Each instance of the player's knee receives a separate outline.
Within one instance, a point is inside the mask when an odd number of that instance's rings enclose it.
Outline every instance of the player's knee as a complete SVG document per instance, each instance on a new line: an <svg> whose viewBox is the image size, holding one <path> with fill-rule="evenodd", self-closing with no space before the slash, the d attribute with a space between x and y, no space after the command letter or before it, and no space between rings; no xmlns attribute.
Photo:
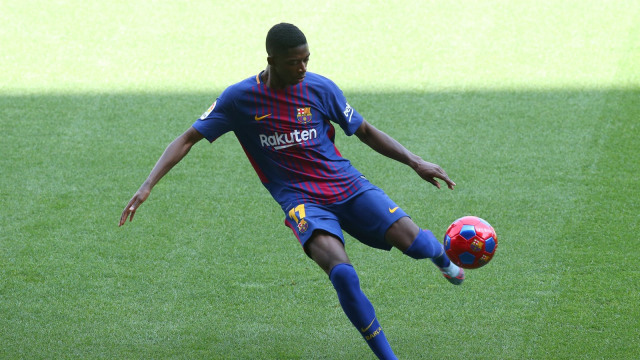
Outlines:
<svg viewBox="0 0 640 360"><path fill-rule="evenodd" d="M443 250L442 245L438 241L430 230L421 230L411 245L405 252L403 253L415 259L433 258L438 256L442 254Z"/></svg>
<svg viewBox="0 0 640 360"><path fill-rule="evenodd" d="M357 274L355 270L351 264L346 263L342 263L333 267L330 272L329 277L334 287L339 294L346 294L351 293L360 289L359 279Z"/></svg>
<svg viewBox="0 0 640 360"><path fill-rule="evenodd" d="M310 257L328 274L336 265L343 263L349 263L349 259L345 251L342 241L334 235L322 230L315 230L313 235L305 244L304 248L306 253Z"/></svg>
<svg viewBox="0 0 640 360"><path fill-rule="evenodd" d="M400 250L404 251L409 248L415 238L417 233L419 233L421 229L408 217L402 217L391 225L385 234L385 241Z"/></svg>

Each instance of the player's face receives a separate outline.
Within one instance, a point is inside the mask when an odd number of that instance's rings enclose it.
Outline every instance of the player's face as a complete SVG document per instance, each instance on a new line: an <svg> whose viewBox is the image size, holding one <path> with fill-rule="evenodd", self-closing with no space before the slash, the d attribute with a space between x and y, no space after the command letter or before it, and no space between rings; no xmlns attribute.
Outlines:
<svg viewBox="0 0 640 360"><path fill-rule="evenodd" d="M285 52L271 57L269 63L273 72L275 83L279 86L284 87L298 84L304 80L310 55L308 44L289 49Z"/></svg>

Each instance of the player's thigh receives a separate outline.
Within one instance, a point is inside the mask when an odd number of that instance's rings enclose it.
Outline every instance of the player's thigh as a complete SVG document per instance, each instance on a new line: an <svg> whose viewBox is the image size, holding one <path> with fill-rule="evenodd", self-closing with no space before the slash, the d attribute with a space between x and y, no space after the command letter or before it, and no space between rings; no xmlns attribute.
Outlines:
<svg viewBox="0 0 640 360"><path fill-rule="evenodd" d="M310 257L311 257L328 275L333 267L341 263L351 263L347 255L342 241L334 235L321 230L316 230L312 235L310 239L305 243L305 250Z"/></svg>
<svg viewBox="0 0 640 360"><path fill-rule="evenodd" d="M407 227L413 223L406 212L402 209L379 188L374 188L363 192L341 205L339 209L339 214L343 228L346 231L361 242L371 247L388 250L405 240L403 236L406 231Z"/></svg>
<svg viewBox="0 0 640 360"><path fill-rule="evenodd" d="M286 214L285 225L291 229L304 249L306 249L306 244L317 231L323 231L333 235L344 244L344 238L339 220L335 213L325 206L311 203L300 203L302 204L293 205L284 213Z"/></svg>

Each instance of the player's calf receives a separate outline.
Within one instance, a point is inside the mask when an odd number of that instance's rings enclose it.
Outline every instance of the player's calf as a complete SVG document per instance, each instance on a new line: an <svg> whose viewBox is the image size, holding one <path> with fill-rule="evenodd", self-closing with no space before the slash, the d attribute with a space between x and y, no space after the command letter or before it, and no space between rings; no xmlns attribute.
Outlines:
<svg viewBox="0 0 640 360"><path fill-rule="evenodd" d="M339 300L344 312L352 323L359 331L378 358L383 359L397 359L393 352L377 319L375 313L373 306L366 296L362 291L360 287L358 276L351 264L342 263L335 266L330 272L329 277L337 293Z"/></svg>

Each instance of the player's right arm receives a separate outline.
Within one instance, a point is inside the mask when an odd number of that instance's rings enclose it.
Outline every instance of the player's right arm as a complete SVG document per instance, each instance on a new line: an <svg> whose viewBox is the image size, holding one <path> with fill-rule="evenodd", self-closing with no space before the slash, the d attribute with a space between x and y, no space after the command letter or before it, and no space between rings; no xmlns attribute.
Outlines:
<svg viewBox="0 0 640 360"><path fill-rule="evenodd" d="M191 126L186 132L179 136L172 142L167 147L153 168L148 177L131 199L123 211L118 225L121 226L126 222L127 218L131 221L140 205L147 199L152 189L160 180L166 174L179 162L187 155L193 145L203 139L203 135Z"/></svg>
<svg viewBox="0 0 640 360"><path fill-rule="evenodd" d="M363 119L361 124L355 134L361 141L379 153L390 158L407 165L414 169L422 178L440 189L440 185L437 179L443 180L447 185L449 189L453 190L456 185L439 165L425 161L405 148L404 146L387 134L373 126Z"/></svg>

